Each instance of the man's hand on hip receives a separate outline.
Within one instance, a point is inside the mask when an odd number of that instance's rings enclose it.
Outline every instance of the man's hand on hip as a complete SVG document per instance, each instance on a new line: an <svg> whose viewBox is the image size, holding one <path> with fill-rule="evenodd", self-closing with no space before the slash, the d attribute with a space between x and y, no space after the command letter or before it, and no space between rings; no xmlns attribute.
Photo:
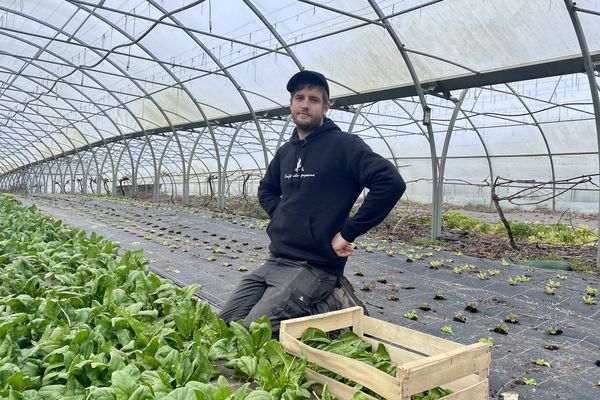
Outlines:
<svg viewBox="0 0 600 400"><path fill-rule="evenodd" d="M333 249L337 256L342 257L347 257L356 255L356 252L349 242L344 239L339 232L333 237L331 244Z"/></svg>

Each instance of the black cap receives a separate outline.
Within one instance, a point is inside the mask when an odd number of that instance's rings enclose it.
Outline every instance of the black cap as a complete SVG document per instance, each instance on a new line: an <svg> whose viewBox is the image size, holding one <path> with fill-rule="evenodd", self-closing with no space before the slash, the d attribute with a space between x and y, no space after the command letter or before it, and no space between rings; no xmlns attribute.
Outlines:
<svg viewBox="0 0 600 400"><path fill-rule="evenodd" d="M303 70L293 75L288 82L286 88L291 93L301 84L312 84L324 87L326 92L328 96L330 95L329 88L327 81L324 75L318 72L307 70Z"/></svg>

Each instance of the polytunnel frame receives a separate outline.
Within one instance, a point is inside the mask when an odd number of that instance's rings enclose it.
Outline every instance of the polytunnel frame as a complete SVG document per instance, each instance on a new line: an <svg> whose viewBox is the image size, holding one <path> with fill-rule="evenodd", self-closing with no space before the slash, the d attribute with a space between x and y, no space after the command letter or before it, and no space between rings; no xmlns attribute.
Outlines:
<svg viewBox="0 0 600 400"><path fill-rule="evenodd" d="M432 165L433 194L432 199L432 224L431 235L432 239L438 238L441 233L441 211L443 200L443 171L446 159L451 133L451 129L447 130L442 157L438 165L437 154L431 124L425 122L430 116L431 111L424 96L425 92L421 86L417 75L407 54L407 50L388 20L374 0L367 0L371 6L396 45L401 54L413 80L414 86L422 106L424 119L422 123L426 126L429 139ZM598 105L598 95L597 84L593 75L593 66L589 50L585 41L585 36L575 11L588 12L599 15L599 13L592 12L575 7L571 0L564 0L572 20L584 58L584 62L590 85L594 106L599 150L598 154L600 160L600 109ZM553 193L556 192L555 181L555 172L552 152L547 141L545 133L529 108L518 93L507 83L505 83L521 103L530 116L541 135L546 148L551 168L553 184ZM306 0L301 1L338 13L356 18L371 24L382 26L378 21L374 21ZM477 133L485 149L490 171L492 170L490 157L482 137ZM452 127L459 113L455 112L450 122ZM600 246L598 246L597 264L600 268ZM464 68L465 67L441 58L436 58ZM600 231L600 201L598 225ZM555 201L553 196L553 210L555 207ZM425 55L425 54L412 51L415 53ZM474 124L469 119L470 125Z"/></svg>
<svg viewBox="0 0 600 400"><path fill-rule="evenodd" d="M153 61L163 69L193 100L193 98L187 89L169 68L156 56L140 43L141 37L136 39L127 32L123 30L118 26L112 23L105 18L97 14L95 10L104 7L94 5L94 9L91 11L82 6L83 2L71 1L70 3L82 10L87 11L89 15L93 16L110 26L130 41L129 46L137 45L140 49L151 57ZM185 169L185 161L177 132L167 113L154 98L146 90L139 82L126 72L123 74L144 94L143 98L149 100L157 109L161 113L173 135L169 137L169 142L173 136L180 151L181 161L183 165L182 168ZM155 173L155 179L159 177L165 150L162 152ZM159 191L160 183L154 185L153 200L157 201L160 195ZM116 179L116 171L113 171L113 193L115 189ZM146 0L150 3L156 8L160 8L152 0ZM198 104L194 101L202 115L206 118ZM165 18L174 12L164 14ZM191 7L188 4L185 8ZM184 197L184 205L185 203L185 195Z"/></svg>
<svg viewBox="0 0 600 400"><path fill-rule="evenodd" d="M266 155L266 147L260 124L252 107L244 93L244 91L233 77L222 64L219 59L200 42L196 36L191 35L191 30L182 25L173 15L177 10L172 11L168 13L154 1L148 0L149 3L164 13L163 17L167 16L174 21L176 26L180 28L185 32L208 54L224 73L238 91L249 109L252 119L255 122L263 149L263 153L265 160L265 168L268 163L268 159ZM249 7L280 43L299 68L301 71L303 67L298 59L290 49L290 45L285 42L273 27L251 2L244 0L245 4ZM222 207L224 202L222 195L224 186L224 181L222 173L220 169L220 158L218 155L218 146L215 142L215 150L217 154L219 185L219 206ZM145 18L131 13L102 6L92 5L95 9L99 8L112 11L124 15L129 15L134 17ZM186 184L186 176L184 173L184 194L183 199L184 205L187 201L187 196L186 189L190 183ZM111 25L133 41L135 40L126 33L123 33L118 27L102 18L107 25ZM80 8L89 12L85 7L81 7L81 4L90 4L79 1L71 1L72 4L77 3ZM211 127L210 122L204 115L209 131ZM187 88L181 83L180 87L187 92ZM145 52L155 58L147 49L143 48ZM188 8L195 3L191 3L184 7ZM163 154L159 163L159 169L162 162ZM100 19L93 11L90 13ZM375 23L381 26L386 25L383 23ZM277 50L267 50L270 52L277 52ZM160 61L155 61L159 64L164 67ZM172 76L175 81L179 82L177 78ZM405 10L402 12L407 12L410 10ZM164 69L169 73L168 69Z"/></svg>
<svg viewBox="0 0 600 400"><path fill-rule="evenodd" d="M121 72L123 77L127 78L145 94L141 98L148 98L157 108L163 115L163 116L173 132L174 132L173 126L170 121L166 114L162 109L148 93L139 85L138 85L137 81L124 71L118 66L110 60L108 61L113 67ZM147 137L148 136L143 126L133 112L130 111L127 106L118 99L114 94L114 93L107 88L102 84L98 82L94 77L88 76L92 79L101 87L111 94L123 108L127 110L140 127L142 131L142 135ZM58 28L37 19L31 17L22 13L17 12L13 10L8 10L20 16L25 18L29 18L50 28L51 29L64 33L61 28ZM65 152L63 148L59 144L59 147L62 151L64 157L65 157L72 153L77 153L81 149L73 147L75 149ZM161 62L157 61L157 58L147 51L143 49L146 53L151 55L154 61L161 65L168 73L170 72ZM156 200L158 199L158 188L160 184L155 185L155 190L153 198ZM106 146L107 142L100 134L101 140L101 145ZM68 65L74 67L74 70L80 69L80 67L76 67L71 63L65 60L64 60ZM104 21L107 25L111 26L115 29L119 29L114 25L106 21ZM92 47L86 44L81 44L88 49ZM155 171L155 178L156 178L160 171ZM112 138L111 142L115 142L117 138ZM125 139L124 135L121 135L121 139ZM43 38L48 39L48 36L42 36ZM130 36L129 38L135 43L135 41ZM92 146L88 145L88 149L91 149ZM48 159L45 159L40 162L48 161ZM84 43L79 40L76 41L79 43ZM95 142L96 146L99 146L98 142ZM95 51L97 55L101 55L96 51ZM210 121L206 120L209 125ZM62 59L60 56L56 58ZM4 9L1 6L0 9ZM34 63L37 67L39 66ZM178 81L177 79L174 80ZM111 161L112 163L112 156ZM152 152L152 146L151 149ZM114 187L113 190L114 193Z"/></svg>
<svg viewBox="0 0 600 400"><path fill-rule="evenodd" d="M58 59L70 66L74 67L76 66L63 57L52 51L49 51L46 45L42 50L42 46L22 38L0 31L0 34L13 38L15 40L20 41L38 49L37 55L40 55L45 52ZM34 63L35 58L20 57L12 54L7 55L20 59L25 59L29 65L32 65L41 70L58 79L58 75L35 62ZM55 97L73 108L69 112L79 113L84 120L87 121L90 126L94 127L88 117L83 114L78 108L73 106L69 100L63 96L59 96L57 92ZM88 100L88 104L95 104L78 86L73 84L70 82L65 82L65 84ZM34 83L46 88L43 84L31 78L20 73L15 74L13 70L12 73L14 76L13 82L9 83L10 87L14 87L14 79L19 76L31 81ZM99 108L104 115L114 126L120 133L120 129L118 126L105 112L105 111ZM99 82L93 77L86 73L84 74L105 90L109 90L104 85ZM43 21L27 16L21 13L15 13L21 17L30 18L36 22L44 24ZM66 121L70 121L70 120L57 111L56 112L56 107L48 107L53 110ZM60 132L72 144L67 135L63 134L61 130L52 123L48 122L49 124L55 126L57 132ZM105 139L98 129L95 129L102 142ZM61 145L57 143L60 151L66 156L65 150ZM84 139L89 148L90 143L89 142L86 135L81 135ZM47 105L45 101L41 100L41 95L35 100ZM55 29L57 28L48 24L47 27L57 30ZM48 120L46 115L40 115L42 118ZM62 28L57 32L62 33ZM51 155L56 153L50 151ZM34 111L31 105L29 108ZM73 146L74 149L80 149L74 146ZM34 112L34 114L40 114L38 112ZM51 139L56 143L57 140ZM25 92L31 95L31 92ZM75 128L77 132L80 129ZM3 68L8 70L8 68L4 67ZM46 61L45 62L50 63L50 61ZM25 66L20 69L23 70ZM82 69L82 74L84 73Z"/></svg>
<svg viewBox="0 0 600 400"><path fill-rule="evenodd" d="M593 66L591 63L591 59L589 51L585 42L585 37L579 21L577 17L577 11L586 12L590 12L576 7L571 0L565 0L565 4L573 21L574 29L576 30L581 49L584 57L584 61L587 74L590 81L590 88L592 92L593 101L594 105L597 135L600 138L600 110L598 104L598 95L597 90L594 89L597 85L593 75ZM403 52L404 45L399 40L390 24L388 23L387 18L391 18L390 16L382 17L382 12L378 8L377 4L374 3L373 0L369 0L369 2L376 11L383 22L379 22L378 25L383 25L393 39L405 60L407 67L411 70L410 60L404 52L404 51L409 52L406 48ZM424 94L423 89L420 87L417 74L411 74L415 88L418 93L424 113L426 116L429 110L423 94ZM435 144L432 139L432 131L430 126L426 124L430 140L430 145L434 147L429 150L432 151L432 171L435 179L436 171L440 166L437 159L437 152L435 152ZM443 198L443 194L441 191L443 188L443 181L440 181L442 186L434 189L434 200ZM55 156L54 159L61 157L67 158L69 156L64 152L64 148L60 147L63 150L62 157L60 155ZM256 119L256 115L252 116L260 132L260 127ZM132 83L136 81L130 76L125 74L124 76L128 77ZM549 150L548 155L552 164L552 154ZM361 16L350 15L356 18L364 20ZM289 52L289 46L284 44L284 48ZM265 143L263 139L262 144L264 153L265 147ZM486 152L488 162L490 162L489 153ZM244 0L246 4L253 5L249 1ZM185 30L189 32L189 28L181 27ZM529 109L529 113L535 121L535 119ZM436 3L438 1L434 1L427 3L430 4ZM217 152L218 150L218 146L214 145ZM206 121L210 128L210 121ZM133 117L137 122L137 118L132 114ZM543 131L539 132L545 137ZM545 141L547 149L548 148L547 141ZM76 153L83 149L77 149ZM445 162L445 158L439 161ZM367 21L370 23L374 23L374 21ZM41 162L50 161L46 159ZM437 201L434 201L433 204L437 204ZM539 124L535 122L539 129ZM27 167L31 167L33 165L27 165ZM147 134L144 130L143 135ZM241 91L241 87L237 89ZM469 123L473 124L469 119ZM598 142L600 148L600 140ZM443 175L439 178L443 179ZM304 1L308 3L312 2ZM485 143L481 143L485 146ZM599 159L600 157L600 151L599 153ZM600 219L599 221L599 227L600 225ZM167 122L169 122L167 117Z"/></svg>
<svg viewBox="0 0 600 400"><path fill-rule="evenodd" d="M294 55L294 53L289 50L289 45L285 44L285 43L279 36L276 31L268 22L264 17L258 13L255 7L250 3L246 2L261 19L268 27L271 32L276 36L285 49L288 54L295 60L297 65L300 63ZM425 4L402 11L386 17L384 18L389 18L424 7L428 5L436 3L438 1L432 1ZM70 3L89 4L94 7L94 10L98 8L104 8L104 9L122 13L121 10L110 9L110 8L88 3L72 1ZM371 23L375 23L380 26L383 26L383 24L379 22L366 20L370 22ZM357 27L363 26L366 24L361 24L349 29L354 29ZM187 31L193 31L189 28L181 27ZM275 50L268 50L274 52L279 52L276 48ZM114 24L106 22L110 25L114 27ZM170 13L172 14L178 11L175 10ZM260 125L257 125L259 130L260 134ZM142 16L135 16L141 18L145 18ZM187 5L186 8L190 8L190 5ZM203 32L199 32L202 34L208 34ZM355 16L359 19L364 20L359 17ZM134 16L135 14L130 14ZM446 60L444 61L451 62ZM129 75L124 74L127 76ZM348 15L348 13L345 14ZM264 147L263 150L264 153ZM83 9L85 8L80 8ZM164 17L167 15L163 16ZM149 19L152 20L154 19ZM131 81L131 77L130 78Z"/></svg>
<svg viewBox="0 0 600 400"><path fill-rule="evenodd" d="M227 173L227 169L228 161L231 157L231 151L237 135L244 125L250 121L245 122L240 122L231 136L225 155L225 159L222 165L222 178L218 178L217 195L217 205L221 210L224 206L225 186L228 180ZM202 163L207 173L211 172L207 165L200 159L194 160L197 147L200 146L203 150L207 151L207 147L199 143L207 128L205 127L199 133L194 130L188 131L191 133L197 133L196 138L193 142L191 149L186 149L190 151L186 173L188 176L188 185L191 174L191 169L193 168L196 176L197 174L191 163L196 160ZM260 164L251 152L244 148L243 150L250 156L257 166L259 170L261 169ZM259 143L261 143L266 151L270 151L259 139ZM241 166L237 160L233 157L237 165L241 170ZM244 130L254 137L250 131L245 129ZM222 126L222 128L226 129L231 127ZM216 155L213 155L213 159L216 159ZM201 185L200 180L197 184ZM227 136L223 131L223 135Z"/></svg>
<svg viewBox="0 0 600 400"><path fill-rule="evenodd" d="M398 13L395 13L393 16L401 14L412 10L404 10ZM436 2L434 1L432 2L427 3L429 4L425 4L414 8L418 8L426 6L430 4L432 4ZM391 18L392 16L388 16L385 18ZM190 29L188 28L184 28L188 30ZM354 29L354 27L350 28L353 29ZM83 5L83 2L79 2L82 3ZM207 33L202 33L205 34ZM108 9L107 7L106 9ZM313 40L312 38L311 40ZM431 56L430 54L429 56ZM448 62L450 62L449 60Z"/></svg>
<svg viewBox="0 0 600 400"><path fill-rule="evenodd" d="M121 162L126 151L128 152L130 159L131 172L135 168L133 162L133 156L131 152L130 146L130 142L127 140L120 142L115 142L111 143L112 147L111 150L116 150L115 152L118 156L114 165L112 169L111 190L111 195L116 195L117 189L117 184L119 172L122 165L126 172L128 170L125 162L121 165ZM112 156L112 151L107 152L107 157L110 153ZM116 149L114 148L120 146Z"/></svg>
<svg viewBox="0 0 600 400"><path fill-rule="evenodd" d="M475 124L471 120L469 115L461 108L468 89L464 89L456 102L452 116L449 122L444 142L441 158L440 178L438 182L439 189L442 194L438 200L437 207L442 208L443 201L444 177L445 166L447 159L447 154L455 123L458 116L458 112L462 113L477 134L484 149L486 158L490 172L490 185L493 184L494 178L491 157L484 140ZM553 194L552 201L552 209L555 210L556 177L553 159L553 154L551 150L545 133L537 119L529 107L525 102L522 95L517 92L510 84L504 84L519 101L532 119L541 136L546 147L551 169L552 179L552 190ZM437 225L439 229L436 233L438 238L441 234L441 214ZM484 88L479 89L493 91L495 90Z"/></svg>
<svg viewBox="0 0 600 400"><path fill-rule="evenodd" d="M187 192L189 196L189 187L191 179L191 170L194 169L194 174L197 178L197 182L200 189L201 183L199 179L199 174L193 166L194 158L197 147L200 146L204 150L208 149L199 143L203 136L206 131L207 127L204 127L201 132L197 132L193 130L189 131L191 138L195 134L196 137L191 148L187 149L190 152L184 174L187 174L187 186L188 184ZM206 170L206 171L210 173L209 168L203 160L199 158L198 160ZM212 157L216 159L216 155Z"/></svg>
<svg viewBox="0 0 600 400"><path fill-rule="evenodd" d="M228 71L220 61L196 36L191 34L192 30L181 24L173 15L183 9L189 8L197 3L189 4L179 9L168 12L152 0L148 0L149 3L164 14L160 19L168 17L175 22L175 26L181 29L197 44L202 48L205 53L209 55L213 61L232 83L246 104L256 125L260 137L263 144L263 151L265 166L269 163L266 154L266 150L260 124L252 106L251 105L242 88ZM173 75L171 76L190 97L201 113L213 137L214 144L217 157L219 182L223 180L221 171L220 158L218 154L218 145L212 131L210 122L199 105L185 86ZM124 15L129 15L134 17L148 19L142 16L138 16L132 13L93 4L90 5L95 9L100 8ZM115 25L97 15L92 10L91 14L102 20L108 25L113 27L113 29L119 30L121 34L131 39L135 44L135 40L126 33L124 33ZM161 61L145 48L138 44L138 46L153 58L157 64L161 65L168 74L172 74L163 64ZM266 20L253 6L250 7L265 24ZM90 4L79 1L71 1L72 4L77 3L79 8L90 12L80 5L84 4ZM186 204L188 195L184 181L184 188L183 203ZM165 117L170 127L173 127L166 115ZM224 200L220 198L219 203L222 204ZM269 29L273 31L271 26L267 25ZM175 128L172 132L176 135ZM198 32L203 35L207 33ZM149 19L156 22L157 20ZM184 174L184 180L186 179Z"/></svg>
<svg viewBox="0 0 600 400"><path fill-rule="evenodd" d="M12 122L21 126L21 129L28 131L39 142L44 136L56 144L58 149L64 154L64 150L62 146L54 137L51 132L43 136L39 136L35 133L23 126L20 121L12 121ZM55 131L62 133L58 126L54 123L50 121L50 116L43 115L38 112L33 112L30 114L39 116L41 119L46 121L48 125L54 127ZM23 113L21 116L33 125L37 127L40 132L44 132L38 121L33 121L27 114ZM52 109L58 116L68 122L68 125L73 125L72 121L64 117L64 115L58 112L56 107L47 107ZM30 143L40 154L44 154L37 147L37 146L32 140ZM68 136L63 135L70 144L74 147L76 146ZM41 142L51 154L54 154L48 145L42 141ZM85 136L81 135L84 140L84 143L89 145L89 142ZM61 97L61 101L71 105L69 101ZM48 106L48 104L43 100L38 99L39 102ZM3 95L10 99L17 100L5 94ZM19 87L13 84L12 83L11 87ZM82 114L83 118L87 120L87 118ZM36 157L30 152L34 159ZM97 160L94 161L97 166ZM93 126L89 121L87 122ZM27 165L25 162L23 165ZM100 132L96 129L98 133Z"/></svg>
<svg viewBox="0 0 600 400"><path fill-rule="evenodd" d="M126 104L121 101L111 90L93 76L85 72L85 68L81 68L52 51L48 51L45 47L43 51L64 62L66 66L73 67L74 71L79 69L85 76L94 82L116 100L117 104L130 114L134 121L136 121L142 132L142 136L146 136L144 127L135 115ZM32 20L68 37L73 38L73 35L68 35L61 29L29 15L9 9L0 6L0 10L16 14L23 18ZM97 107L100 111L115 127L120 134L122 139L125 138L118 124L101 108ZM63 157L67 157L70 153L77 153L81 149L75 148L66 152L59 143L59 147ZM73 85L70 81L62 81L67 85L87 99L87 95L77 89L77 85ZM74 39L85 48L95 52L102 59L103 56L96 50L92 50L92 46L86 44L76 38ZM110 60L107 60L113 67L122 73L132 81L131 77L124 73L121 68ZM37 47L39 51L43 47L21 38L14 39L25 42L32 46ZM42 163L59 157L55 156L29 164L30 165L40 162ZM108 141L99 133L102 145L106 146ZM29 61L37 68L45 70L32 60ZM34 35L46 39L50 38L47 36L33 34ZM90 98L89 104L95 104ZM88 149L93 148L88 142ZM57 98L63 98L56 93ZM50 74L56 77L56 74L52 73ZM77 107L72 109L77 111ZM40 101L40 95L37 101ZM110 138L114 140L116 137ZM58 40L54 38L51 40ZM58 132L62 133L59 129Z"/></svg>
<svg viewBox="0 0 600 400"><path fill-rule="evenodd" d="M196 35L192 35L190 31L175 17L172 14L169 18L173 21L206 53L225 75L230 81L236 89L246 105L256 126L260 138L263 145L263 153L265 164L265 168L268 164L268 160L264 143L264 139L260 124L253 107L242 88L238 83L221 62L218 57L203 44ZM217 161L218 172L218 204L221 209L224 202L221 189L223 178L223 174L218 145L211 126L210 121L205 114L201 111L214 142L215 153L215 157ZM166 10L158 5L154 0L146 0L165 14ZM197 103L189 91L185 88L186 92L196 105ZM190 194L186 192L183 197L184 204L187 204L187 196ZM187 187L184 182L184 189ZM184 173L184 180L186 179ZM189 184L187 188L189 191Z"/></svg>
<svg viewBox="0 0 600 400"><path fill-rule="evenodd" d="M63 156L67 156L66 155L63 148L57 140L53 137L51 133L46 133L46 135L40 136L25 127L22 121L11 120L12 123L19 125L21 129L28 131L30 134L32 136L43 144L50 153L53 154L53 152L49 146L39 139L47 138L53 142L57 145L57 150L63 153ZM62 133L58 126L52 122L44 115L38 114L40 113L33 112L32 115L39 115L43 121L44 119L47 124L54 127L57 132ZM39 132L44 132L44 130L39 126L39 122L33 120L26 114L22 114L22 118L23 118L28 122L36 126ZM28 141L40 154L44 154L42 152L33 141ZM15 129L6 125L5 127L13 131L13 133L18 134ZM3 96L16 101L16 99L11 96L5 94ZM22 167L23 166L29 166L32 164L23 163ZM20 150L21 155L25 156ZM28 152L33 156L34 153ZM67 140L71 140L67 138ZM69 143L73 144L72 142Z"/></svg>
<svg viewBox="0 0 600 400"><path fill-rule="evenodd" d="M135 194L135 178L134 180L135 170L136 166L134 165L133 156L131 149L131 139L124 141L123 146L121 150L117 159L116 166L119 167L123 158L126 150L128 154L131 162L130 164L131 168L131 180L132 178L131 187L131 195ZM115 187L113 183L113 186L116 192L116 187ZM114 179L115 174L112 178Z"/></svg>
<svg viewBox="0 0 600 400"><path fill-rule="evenodd" d="M349 125L348 129L348 133L352 133L357 120L359 115L364 121L366 121L371 128L376 132L379 137L383 142L390 152L391 158L396 169L399 168L396 157L392 148L387 140L376 125L370 121L367 114L362 114L362 109L364 104L359 104L356 108L353 113L353 117Z"/></svg>

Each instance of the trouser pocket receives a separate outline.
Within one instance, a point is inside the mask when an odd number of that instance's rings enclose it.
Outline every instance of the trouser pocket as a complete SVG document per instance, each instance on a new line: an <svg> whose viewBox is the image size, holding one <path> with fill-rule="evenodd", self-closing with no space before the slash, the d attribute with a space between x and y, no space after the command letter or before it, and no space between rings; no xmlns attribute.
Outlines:
<svg viewBox="0 0 600 400"><path fill-rule="evenodd" d="M318 305L331 296L336 285L338 278L334 275L314 267L307 265L293 280L289 285L288 294L281 303L276 312L278 319L289 319L312 314L318 310Z"/></svg>

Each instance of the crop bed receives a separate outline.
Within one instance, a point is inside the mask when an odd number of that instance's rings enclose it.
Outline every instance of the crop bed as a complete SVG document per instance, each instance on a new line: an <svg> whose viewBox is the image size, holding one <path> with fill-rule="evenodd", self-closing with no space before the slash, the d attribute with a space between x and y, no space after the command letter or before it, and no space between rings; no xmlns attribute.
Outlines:
<svg viewBox="0 0 600 400"><path fill-rule="evenodd" d="M228 326L211 311L208 303L198 301L193 295L198 289L197 284L181 289L149 272L141 251L127 251L119 256L117 244L93 233L88 237L84 231L67 227L61 222L41 215L35 207L24 208L14 199L0 194L0 399L81 400L149 400L153 399L262 400L311 397L304 375L304 363L284 353L279 342L271 338L271 326L265 318L252 324L249 331L235 321ZM230 384L222 371L226 366L228 375L234 374L238 379Z"/></svg>
<svg viewBox="0 0 600 400"><path fill-rule="evenodd" d="M598 333L600 310L594 291L600 288L600 280L597 275L529 268L493 260L468 257L436 247L425 247L373 237L357 238L358 254L347 264L346 275L374 317L465 344L485 340L493 342L490 378L490 398L500 398L500 393L511 391L519 393L519 399L600 399L600 337ZM43 212L73 226L95 232L119 242L122 250L143 248L152 271L181 285L198 284L203 286L199 295L218 308L245 272L259 266L268 253L268 239L264 231L265 221L148 203L81 197L52 195L21 198L27 204L36 203Z"/></svg>

